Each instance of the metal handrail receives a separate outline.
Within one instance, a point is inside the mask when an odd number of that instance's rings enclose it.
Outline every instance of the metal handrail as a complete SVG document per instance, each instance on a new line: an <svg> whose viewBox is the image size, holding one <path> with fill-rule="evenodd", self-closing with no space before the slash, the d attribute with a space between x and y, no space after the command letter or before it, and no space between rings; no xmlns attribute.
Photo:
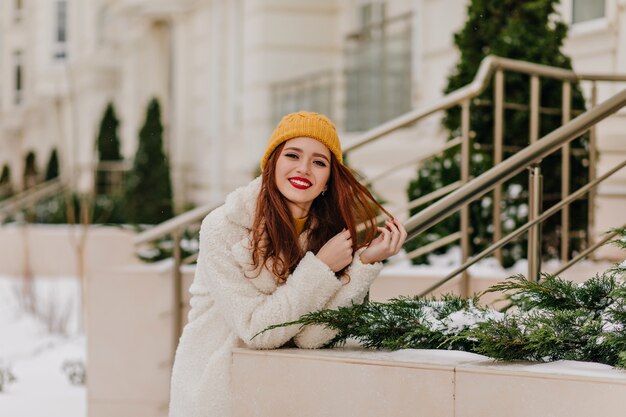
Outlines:
<svg viewBox="0 0 626 417"><path fill-rule="evenodd" d="M388 175L401 169L406 167L418 165L456 146L461 145L462 141L462 138L458 137L449 141L442 147L430 153L393 166L377 174L366 179L364 183L365 186L370 186L374 183L384 178Z"/></svg>
<svg viewBox="0 0 626 417"><path fill-rule="evenodd" d="M176 230L186 227L191 224L199 222L210 212L221 205L223 203L212 203L198 207L168 220L135 236L133 240L134 245L141 245L155 240L167 235Z"/></svg>
<svg viewBox="0 0 626 417"><path fill-rule="evenodd" d="M487 56L481 63L474 79L471 83L443 97L431 105L420 108L405 114L366 132L345 151L346 154L370 142L437 112L447 109L460 104L464 101L478 96L487 88L492 77L497 70L507 70L532 75L569 81L613 81L626 82L626 75L583 73L577 73L573 71L549 66L493 56Z"/></svg>
<svg viewBox="0 0 626 417"><path fill-rule="evenodd" d="M583 73L579 74L569 70L493 56L487 56L482 62L472 83L449 94L429 105L416 109L365 132L351 144L345 147L344 152L347 155L353 151L392 132L416 122L437 112L453 107L478 96L486 89L494 73L498 70L506 70L539 76L571 81L621 81L626 82L626 75ZM186 216L186 212L138 235L135 240L136 246L153 239L162 237L200 220L223 202L218 204L212 203L201 206L193 210L195 216Z"/></svg>
<svg viewBox="0 0 626 417"><path fill-rule="evenodd" d="M552 272L553 275L557 276L568 269L572 266L577 263L583 259L588 255L593 252L601 246L605 244L610 240L619 235L615 230L614 232L609 232L607 235L590 247L586 249L573 258L568 262L560 267L557 271ZM625 229L626 224L621 226Z"/></svg>
<svg viewBox="0 0 626 417"><path fill-rule="evenodd" d="M596 81L626 81L626 76L615 75L577 74L569 70L491 56L484 59L472 83L443 97L432 105L417 109L363 133L359 138L343 151L347 154L398 129L414 123L437 112L456 106L461 106L461 147L460 188L410 219L406 224L410 239L425 230L438 220L460 209L461 230L454 238L460 238L462 262L467 262L469 251L469 202L478 198L492 188L498 193L499 184L512 176L520 170L566 143L591 126L626 104L626 90L611 98L592 110L584 113L570 122L571 109L569 105L571 90L570 83L583 80L593 81L592 90L592 106L596 103ZM503 91L503 69L529 74L531 79L531 145L502 163L502 117L504 100L500 97ZM470 152L470 101L485 91L492 77L495 78L496 112L494 137L495 167L470 182L469 158ZM174 286L173 297L175 330L173 340L178 340L182 327L182 316L181 303L182 295L180 242L184 228L199 221L220 204L207 204L169 220L137 236L134 240L136 246L168 235L172 236L174 248ZM563 106L563 127L538 140L539 105L540 101L538 76L563 80L563 102L569 104ZM467 270L463 270L464 293L468 293L469 281ZM590 172L593 180L595 161L593 156L590 160ZM589 143L594 147L595 133L593 127ZM568 147L563 153L565 160L569 154ZM499 238L499 232L494 231L494 237ZM535 225L534 236L539 236ZM528 219L535 220L539 213ZM430 246L440 245L441 241Z"/></svg>
<svg viewBox="0 0 626 417"><path fill-rule="evenodd" d="M34 186L18 194L0 202L0 219L5 218L18 211L44 198L46 198L59 192L65 185L61 178L58 177Z"/></svg>
<svg viewBox="0 0 626 417"><path fill-rule="evenodd" d="M549 274L553 276L558 276L565 271L583 259L588 255L596 250L601 246L605 244L610 240L619 235L617 231L610 232L604 237L593 245L582 252L568 262L557 270ZM513 302L509 300L508 302L498 308L499 312L504 312L513 306ZM423 293L421 296L425 295L427 293ZM622 228L626 227L625 223Z"/></svg>
<svg viewBox="0 0 626 417"><path fill-rule="evenodd" d="M471 266L478 262L521 235L532 227L542 222L559 211L559 210L587 193L592 191L597 185L612 175L626 166L626 161L623 161L601 176L591 181L548 209L535 219L529 221L496 242L493 243L482 251L456 268L435 284L420 293L419 296L421 297L431 292L469 268ZM559 274L574 264L573 263L569 264L559 270ZM600 246L600 241L588 249L595 250ZM591 252L586 251L580 254L587 254Z"/></svg>
<svg viewBox="0 0 626 417"><path fill-rule="evenodd" d="M413 259L431 252L435 250L445 246L462 238L462 232L460 231L443 237L435 241L423 246L416 249L406 254L409 259Z"/></svg>
<svg viewBox="0 0 626 417"><path fill-rule="evenodd" d="M464 205L473 202L488 192L495 186L505 181L530 165L556 150L573 139L579 136L595 124L616 112L626 104L626 89L625 89L542 138L469 182L459 189L453 192L410 218L405 224L408 232L408 239L416 236L444 218L457 211Z"/></svg>

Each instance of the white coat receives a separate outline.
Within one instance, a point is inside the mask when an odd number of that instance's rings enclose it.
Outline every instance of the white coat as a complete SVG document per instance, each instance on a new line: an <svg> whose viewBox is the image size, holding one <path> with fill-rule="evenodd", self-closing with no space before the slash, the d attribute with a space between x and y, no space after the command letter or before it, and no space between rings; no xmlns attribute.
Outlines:
<svg viewBox="0 0 626 417"><path fill-rule="evenodd" d="M257 333L271 325L295 320L307 313L322 309L330 309L362 302L371 284L382 268L382 264L361 264L359 256L355 256L348 270L351 280L343 285L328 266L310 252L306 254L284 284L277 285L270 270L262 268L258 277L249 279L243 274L251 268L250 233L254 217L261 181L259 177L246 186L237 189L228 196L224 205L210 213L203 221L201 226L199 256L194 281L189 290L191 294L189 317L178 345L172 373L169 417L231 417L230 372L233 347L247 347L255 349L275 349L292 339L297 346L303 348L317 348L334 336L333 332L320 326L292 326L271 330L251 339ZM306 239L306 232L300 236L302 245Z"/></svg>

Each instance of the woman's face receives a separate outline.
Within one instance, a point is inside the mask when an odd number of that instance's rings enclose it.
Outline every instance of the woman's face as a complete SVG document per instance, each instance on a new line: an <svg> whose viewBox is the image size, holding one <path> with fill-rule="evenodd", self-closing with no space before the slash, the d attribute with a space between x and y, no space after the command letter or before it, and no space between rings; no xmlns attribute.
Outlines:
<svg viewBox="0 0 626 417"><path fill-rule="evenodd" d="M314 199L319 196L321 192L325 190L330 174L330 150L323 144L317 140L305 137L300 137L287 140L277 159L275 171L275 181L278 189L287 201L289 210L294 218L301 218L307 215Z"/></svg>

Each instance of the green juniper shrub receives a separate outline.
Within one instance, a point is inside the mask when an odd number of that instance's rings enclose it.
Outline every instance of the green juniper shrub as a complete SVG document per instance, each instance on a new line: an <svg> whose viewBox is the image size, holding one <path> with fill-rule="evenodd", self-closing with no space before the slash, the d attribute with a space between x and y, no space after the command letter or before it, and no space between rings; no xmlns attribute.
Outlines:
<svg viewBox="0 0 626 417"><path fill-rule="evenodd" d="M118 161L122 159L122 156L120 150L120 141L118 133L119 121L116 114L113 103L108 103L100 123L99 130L96 142L99 159L101 161Z"/></svg>
<svg viewBox="0 0 626 417"><path fill-rule="evenodd" d="M513 277L503 283L491 287L489 291L514 292L509 298L515 308L513 312L506 315L504 320L490 320L469 331L467 336L477 339L476 352L504 360L526 360L547 361L565 359L599 362L617 366L620 362L621 352L626 351L626 339L624 332L626 324L625 304L626 284L610 270L580 284L576 284L545 273L541 282L530 281L521 276Z"/></svg>
<svg viewBox="0 0 626 417"><path fill-rule="evenodd" d="M487 291L505 293L513 306L504 314L478 304L478 299L465 299L452 295L444 295L440 299L398 298L383 303L372 302L310 313L293 322L276 324L262 331L292 325L321 325L336 331L335 336L324 347L342 346L348 339L354 339L364 347L379 349L458 349L487 355L498 360L518 360L541 361L568 360L591 361L626 368L626 284L623 271L612 268L578 285L554 275L543 274L539 283L518 275L492 287ZM616 229L622 237L612 242L621 247L626 246L626 229Z"/></svg>
<svg viewBox="0 0 626 417"><path fill-rule="evenodd" d="M13 195L13 189L11 179L11 172L10 168L8 164L4 164L2 170L0 174L0 200L8 198Z"/></svg>
<svg viewBox="0 0 626 417"><path fill-rule="evenodd" d="M36 156L33 151L29 151L25 157L25 162L24 166L23 179L24 189L27 189L35 185L39 182L39 173L36 160Z"/></svg>
<svg viewBox="0 0 626 417"><path fill-rule="evenodd" d="M452 295L446 295L441 300L412 298L397 298L384 303L372 302L340 308L336 310L324 310L307 314L295 321L270 327L264 331L295 324L303 326L311 324L321 325L337 331L337 335L324 346L326 347L341 346L349 338L355 339L364 347L390 350L409 348L473 350L474 340L458 336L481 322L498 315L499 313L477 305L475 299L465 299Z"/></svg>
<svg viewBox="0 0 626 417"><path fill-rule="evenodd" d="M125 200L127 211L127 220L132 223L147 224L155 224L165 221L173 216L172 188L171 184L169 163L163 148L163 127L161 122L160 105L156 99L152 99L147 108L145 122L139 133L139 143L132 169L128 176L125 193Z"/></svg>
<svg viewBox="0 0 626 417"><path fill-rule="evenodd" d="M149 262L154 262L170 258L174 255L174 240L168 235L150 243L149 247L143 249L138 252L138 256L142 261ZM182 260L183 259L197 254L199 250L199 228L195 229L186 228L181 237L180 248ZM139 231L144 230L140 226Z"/></svg>
<svg viewBox="0 0 626 417"><path fill-rule="evenodd" d="M120 161L123 159L120 151L120 139L118 134L119 122L114 107L112 103L108 103L100 123L98 134L96 141L96 145L98 153L99 161ZM108 177L111 173L98 171L96 173L96 189L95 191L97 195L108 194L107 185L109 181Z"/></svg>
<svg viewBox="0 0 626 417"><path fill-rule="evenodd" d="M46 168L45 181L48 181L58 177L59 175L59 162L56 147L51 152L49 160Z"/></svg>
<svg viewBox="0 0 626 417"><path fill-rule="evenodd" d="M536 0L523 2L516 0L471 0L468 6L468 16L464 26L453 38L460 53L460 59L449 79L444 93L450 93L472 82L482 60L489 55L504 57L562 68L571 69L571 60L560 51L568 29L554 9L559 0ZM473 141L470 169L473 178L492 167L494 113L492 103L494 85L490 85L482 95L470 104L470 125ZM460 178L460 148L456 147L426 162L418 169L416 178L408 185L408 196L410 200L427 194ZM524 171L503 184L502 228L505 234L527 222L528 176ZM491 243L493 234L492 217L492 193L470 205L471 251L476 254ZM504 113L504 158L511 156L529 144L529 110L506 109ZM561 181L561 153L557 152L541 161L544 182L543 211L553 205L560 199ZM575 190L587 182L588 147L586 136L572 141L571 172L570 190ZM579 251L584 244L587 225L587 200L581 199L571 205L571 252ZM505 96L507 102L525 105L530 103L529 76L505 72ZM459 230L459 218L457 214L450 219L432 228L425 234L407 243L407 250L422 246ZM561 236L559 216L553 216L543 223L543 253L548 257L558 257ZM562 108L562 83L558 80L540 79L540 106L547 108ZM526 256L527 245L524 238L520 238L502 248L504 267ZM447 111L443 123L451 138L461 136L460 107L456 106ZM561 126L563 115L541 113L539 138ZM586 108L579 86L575 83L572 87L572 109L579 111ZM418 213L424 207L416 207L410 214ZM426 258L417 258L414 263L424 263ZM448 245L437 252L448 250Z"/></svg>
<svg viewBox="0 0 626 417"><path fill-rule="evenodd" d="M125 219L124 202L122 196L118 194L112 195L108 195L90 196L86 199L81 199L80 195L76 193L62 193L40 201L37 203L34 209L34 216L31 220L35 223L56 224L66 224L80 221L76 218L72 219L68 217L68 204L73 204L73 212L77 217L81 211L81 204L88 204L90 213L89 222L92 224L121 224L126 223Z"/></svg>

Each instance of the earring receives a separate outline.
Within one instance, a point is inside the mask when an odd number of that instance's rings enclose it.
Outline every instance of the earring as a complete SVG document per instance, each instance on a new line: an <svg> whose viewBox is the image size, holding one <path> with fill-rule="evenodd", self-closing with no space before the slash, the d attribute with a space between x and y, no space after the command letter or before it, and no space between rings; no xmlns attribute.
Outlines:
<svg viewBox="0 0 626 417"><path fill-rule="evenodd" d="M321 193L322 197L323 196L325 195L325 191L324 189Z"/></svg>

